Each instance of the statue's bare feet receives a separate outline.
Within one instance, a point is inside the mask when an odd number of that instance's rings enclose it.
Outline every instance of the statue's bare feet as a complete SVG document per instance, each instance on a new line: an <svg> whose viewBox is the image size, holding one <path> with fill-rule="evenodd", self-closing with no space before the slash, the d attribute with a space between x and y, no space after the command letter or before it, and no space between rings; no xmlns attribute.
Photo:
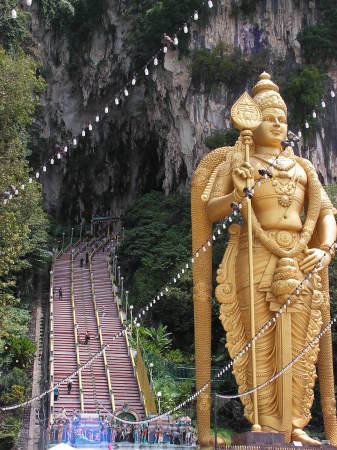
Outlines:
<svg viewBox="0 0 337 450"><path fill-rule="evenodd" d="M291 437L292 441L298 441L302 443L303 444L314 446L320 446L322 445L321 442L310 437L306 432L301 429L297 428L292 431L292 433Z"/></svg>

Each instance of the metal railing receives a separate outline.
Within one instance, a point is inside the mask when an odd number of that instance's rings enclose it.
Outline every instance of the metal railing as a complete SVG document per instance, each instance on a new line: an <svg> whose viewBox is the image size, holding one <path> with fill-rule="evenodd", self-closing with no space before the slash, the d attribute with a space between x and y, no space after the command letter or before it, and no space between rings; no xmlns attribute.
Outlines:
<svg viewBox="0 0 337 450"><path fill-rule="evenodd" d="M146 416L156 414L157 410L156 405L151 387L148 379L147 372L139 347L137 350L136 363L133 356L133 350L130 345L127 333L124 333L125 338L128 352L137 382L138 387L144 407ZM110 261L109 254L108 255L107 261L111 284L112 292L116 299L116 304L118 312L119 317L122 325L124 324L124 320L123 313L122 309L119 304L119 299L115 292L114 285L114 279L111 267Z"/></svg>
<svg viewBox="0 0 337 450"><path fill-rule="evenodd" d="M49 355L50 353L49 362L49 380L50 388L52 389L49 395L49 399L50 403L49 406L50 410L49 419L52 424L54 420L54 307L53 309L54 303L53 304L54 297L54 263L50 272L50 283L49 304L50 316L49 321L50 319L49 328Z"/></svg>
<svg viewBox="0 0 337 450"><path fill-rule="evenodd" d="M147 416L152 415L157 415L157 409L156 404L152 390L148 379L147 372L140 348L137 346L136 361L137 378L142 394L143 394L145 411Z"/></svg>
<svg viewBox="0 0 337 450"><path fill-rule="evenodd" d="M76 354L77 368L81 367L80 358L79 347L78 332L75 303L74 290L74 253L71 256L71 298L72 306L73 322L74 332L75 346ZM84 411L84 398L82 380L82 374L79 370L78 377L79 384L80 400L80 407L82 414Z"/></svg>
<svg viewBox="0 0 337 450"><path fill-rule="evenodd" d="M94 279L92 265L92 258L96 252L96 248L89 254L89 265L92 297L98 330L98 334L100 342L101 350L104 346L101 327L99 315L96 302ZM104 348L103 353L103 358L105 370L108 386L111 403L112 411L115 411L115 404L114 395L112 389L110 375L109 368L106 356L106 352ZM100 243L97 249L98 250L102 245L102 243Z"/></svg>

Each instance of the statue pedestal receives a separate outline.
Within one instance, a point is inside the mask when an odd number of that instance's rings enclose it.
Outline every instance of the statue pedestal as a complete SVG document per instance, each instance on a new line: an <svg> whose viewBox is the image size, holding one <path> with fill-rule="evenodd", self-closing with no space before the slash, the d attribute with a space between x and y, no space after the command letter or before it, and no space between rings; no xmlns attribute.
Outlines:
<svg viewBox="0 0 337 450"><path fill-rule="evenodd" d="M324 450L336 450L337 448L330 445L325 441L322 442L322 446L318 447L315 447L307 445L297 445L293 443L285 443L284 433L258 432L245 432L240 434L232 436L231 445L225 449L229 450L232 449L249 450L250 447L253 450L270 450L274 448L278 450L296 449L303 450L309 450L320 449L324 448ZM223 447L220 444L219 448Z"/></svg>
<svg viewBox="0 0 337 450"><path fill-rule="evenodd" d="M246 432L236 435L232 436L231 445L257 446L262 447L286 447L287 445L285 442L284 433L259 432Z"/></svg>

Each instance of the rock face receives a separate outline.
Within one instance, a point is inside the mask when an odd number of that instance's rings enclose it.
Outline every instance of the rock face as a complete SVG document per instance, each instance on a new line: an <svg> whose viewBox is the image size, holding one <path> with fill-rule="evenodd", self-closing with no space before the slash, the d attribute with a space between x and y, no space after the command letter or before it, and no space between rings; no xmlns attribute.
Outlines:
<svg viewBox="0 0 337 450"><path fill-rule="evenodd" d="M46 29L35 14L32 23L33 36L39 42L48 88L42 106L38 144L41 151L41 160L55 151L55 144L62 144L81 134L82 128L94 122L98 110L101 120L90 134L79 138L79 144L59 168L54 167L43 181L46 208L63 220L89 219L92 213L108 210L118 214L137 196L152 189L161 189L167 192L188 191L193 171L200 159L209 151L204 143L205 138L217 130L230 128L230 107L245 87L236 92L221 84L215 92L208 92L201 88L197 91L191 84L190 57L179 58L178 51L168 50L163 66L149 67L151 74L147 77L141 74L135 87L129 88L130 94L117 109L114 105L115 95L131 77L130 68L130 50L124 44L129 25L125 17L119 13L120 2L109 0L109 7L101 29L96 31L79 59L80 68L79 76L73 77L66 68L71 62L67 39L63 36ZM220 0L205 30L192 25L190 49L213 48L221 41L232 47L239 47L244 54L252 54L267 48L269 57L266 70L277 76L278 66L276 62L282 59L284 67L300 61L301 53L296 37L303 24L314 24L317 12L314 1L300 0L266 0L259 2L254 18L232 17L230 0ZM309 148L298 147L299 153L311 157L325 182L336 181L337 138L335 126L337 114L335 101L330 99L319 119L320 126ZM326 92L337 82L337 70L330 68L331 83ZM109 105L109 114L104 114L104 106ZM251 79L248 88L256 81Z"/></svg>

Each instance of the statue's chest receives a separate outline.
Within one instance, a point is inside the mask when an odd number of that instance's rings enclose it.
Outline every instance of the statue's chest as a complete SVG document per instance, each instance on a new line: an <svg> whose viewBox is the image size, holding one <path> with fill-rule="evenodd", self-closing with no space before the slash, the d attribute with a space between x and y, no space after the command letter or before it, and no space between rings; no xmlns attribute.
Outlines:
<svg viewBox="0 0 337 450"><path fill-rule="evenodd" d="M256 189L254 197L257 202L261 199L274 198L280 206L289 207L295 198L301 202L303 201L307 182L307 176L304 170L295 160L282 157L278 159L277 163L274 162L271 168L268 162L261 161L255 158L251 160L251 163L254 168L254 176ZM260 171L261 169L266 170L273 176L269 178L261 177Z"/></svg>

